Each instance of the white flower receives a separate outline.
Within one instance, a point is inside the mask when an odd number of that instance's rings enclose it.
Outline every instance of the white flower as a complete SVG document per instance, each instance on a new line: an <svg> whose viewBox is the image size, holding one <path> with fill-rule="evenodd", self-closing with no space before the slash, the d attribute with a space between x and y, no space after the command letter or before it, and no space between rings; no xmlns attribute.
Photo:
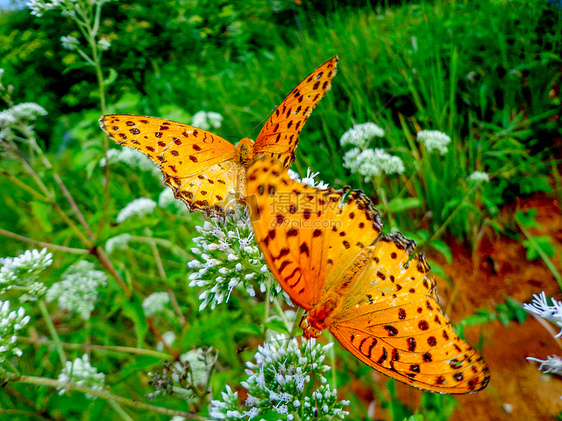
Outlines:
<svg viewBox="0 0 562 421"><path fill-rule="evenodd" d="M47 115L47 111L42 107L35 103L20 103L10 108L0 112L0 127L8 127L12 125L18 124L20 122L25 122L36 119L38 116L42 116Z"/></svg>
<svg viewBox="0 0 562 421"><path fill-rule="evenodd" d="M17 333L22 330L30 322L30 317L25 315L25 310L22 306L17 310L10 311L10 301L0 301L0 365L11 358L22 356L22 351L16 346L17 338Z"/></svg>
<svg viewBox="0 0 562 421"><path fill-rule="evenodd" d="M200 111L193 115L192 120L192 125L196 127L200 128L204 130L209 130L212 128L216 129L220 128L223 119L222 115L218 114L219 113L211 112Z"/></svg>
<svg viewBox="0 0 562 421"><path fill-rule="evenodd" d="M85 386L93 390L98 391L103 390L105 378L104 373L98 373L96 368L91 365L87 354L83 354L82 358L78 357L73 362L67 361L65 366L62 370L58 377L58 382L65 382L74 383L78 385ZM66 388L62 387L57 387L60 396L66 392ZM86 397L90 399L96 399L94 395L87 393Z"/></svg>
<svg viewBox="0 0 562 421"><path fill-rule="evenodd" d="M40 251L36 250L26 250L23 254L13 258L9 257L0 259L0 295L15 286L21 287L31 285L36 282L40 274L53 263L52 257L52 253L48 253L46 247Z"/></svg>
<svg viewBox="0 0 562 421"><path fill-rule="evenodd" d="M132 237L129 233L125 233L120 235L113 237L107 240L106 245L106 250L109 255L115 250L123 250L127 249L129 243Z"/></svg>
<svg viewBox="0 0 562 421"><path fill-rule="evenodd" d="M109 49L111 46L111 45L110 41L105 38L101 38L98 42L98 47L101 51L105 51Z"/></svg>
<svg viewBox="0 0 562 421"><path fill-rule="evenodd" d="M555 355L552 356L547 356L547 360L542 360L535 358L531 357L527 357L527 361L528 360L534 361L540 363L539 370L545 373L553 373L558 375L562 374L562 359Z"/></svg>
<svg viewBox="0 0 562 421"><path fill-rule="evenodd" d="M398 174L403 173L405 170L404 164L400 158L396 156L392 156L382 149L366 149L362 151L356 148L347 152L344 156L344 166L348 168L353 172L363 175L367 180L371 178L385 173L389 175L397 173Z"/></svg>
<svg viewBox="0 0 562 421"><path fill-rule="evenodd" d="M312 379L327 383L323 373L330 368L321 364L330 345L323 346L312 339L308 341L303 340L300 346L296 339L289 339L284 335L278 335L259 346L253 362L246 363L248 379L240 383L248 392L244 408L240 409L237 398L228 386L226 392L222 394L223 401L212 401L210 415L212 419L232 419L233 414L238 414L245 419L251 419L261 414L278 414L287 416L282 419L292 420L298 413L298 419L307 420L319 419L317 408L326 408L321 419L343 419L348 413L341 409L350 402L337 401L337 392L324 384L312 392L313 406L309 394L305 392L305 384L310 384Z"/></svg>
<svg viewBox="0 0 562 421"><path fill-rule="evenodd" d="M205 221L203 225L195 227L201 236L193 239L198 248L194 259L188 263L188 267L197 270L189 275L190 282L188 286L204 288L204 291L198 296L202 301L199 308L200 311L209 306L213 309L219 304L228 302L234 289L246 290L250 296L255 296L255 286L264 291L270 280L260 269L264 266L262 254L256 246L249 218L244 210L238 208L234 214L229 215L225 218L215 218L210 221ZM271 297L284 293L277 282L271 286Z"/></svg>
<svg viewBox="0 0 562 421"><path fill-rule="evenodd" d="M484 172L476 171L474 171L467 179L468 181L472 181L477 183L484 182L489 182L490 178L488 174Z"/></svg>
<svg viewBox="0 0 562 421"><path fill-rule="evenodd" d="M533 294L533 300L531 304L524 303L523 308L527 311L535 314L555 324L562 329L562 301L556 301L555 299L551 299L553 305L549 305L544 291L539 294ZM556 337L562 337L562 330L555 336Z"/></svg>
<svg viewBox="0 0 562 421"><path fill-rule="evenodd" d="M384 136L384 130L377 125L371 122L367 123L361 124L356 124L350 129L341 136L340 142L341 146L344 146L350 144L361 148L365 147L370 140L375 137L380 137Z"/></svg>
<svg viewBox="0 0 562 421"><path fill-rule="evenodd" d="M124 208L120 211L116 219L117 223L121 223L130 218L135 216L140 218L149 214L153 212L157 205L152 199L146 198L139 198L131 202Z"/></svg>
<svg viewBox="0 0 562 421"><path fill-rule="evenodd" d="M166 292L157 292L152 294L143 300L142 306L146 317L151 317L160 312L164 310L166 305L170 303L170 295Z"/></svg>
<svg viewBox="0 0 562 421"><path fill-rule="evenodd" d="M292 170L288 169L288 174L291 179L309 186L311 187L315 187L319 189L326 189L330 186L328 184L322 181L316 181L314 177L318 176L319 172L314 172L309 168L307 168L307 174L305 178L300 179L299 174Z"/></svg>
<svg viewBox="0 0 562 421"><path fill-rule="evenodd" d="M445 155L448 151L447 145L451 142L451 138L447 135L439 131L424 130L417 133L417 141L424 142L427 150L430 153L435 150L439 151L440 155Z"/></svg>
<svg viewBox="0 0 562 421"><path fill-rule="evenodd" d="M158 207L165 209L172 210L178 213L183 213L187 212L187 209L181 201L175 198L173 191L169 188L165 188L159 196L158 201Z"/></svg>
<svg viewBox="0 0 562 421"><path fill-rule="evenodd" d="M63 48L70 50L75 50L79 47L80 43L78 39L76 37L70 36L62 36L61 39L60 38Z"/></svg>
<svg viewBox="0 0 562 421"><path fill-rule="evenodd" d="M77 313L81 316L83 320L88 320L95 307L95 303L98 297L98 288L106 285L107 281L107 277L103 271L94 270L95 264L82 260L67 269L62 276L63 280L52 285L46 293L46 300L49 302L57 300L58 305L61 309Z"/></svg>
<svg viewBox="0 0 562 421"><path fill-rule="evenodd" d="M109 149L107 152L107 160L104 156L100 161L100 166L104 168L108 159L110 164L112 163L122 162L134 169L138 169L145 172L150 172L156 176L160 176L161 172L151 159L134 149L126 147L121 149Z"/></svg>

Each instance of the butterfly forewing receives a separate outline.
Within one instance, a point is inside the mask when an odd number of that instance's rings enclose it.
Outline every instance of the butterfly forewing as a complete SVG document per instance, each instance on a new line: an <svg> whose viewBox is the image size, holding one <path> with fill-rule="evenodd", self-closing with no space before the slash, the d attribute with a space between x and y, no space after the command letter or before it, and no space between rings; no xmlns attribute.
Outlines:
<svg viewBox="0 0 562 421"><path fill-rule="evenodd" d="M285 98L266 123L257 137L254 148L256 154L265 153L280 160L285 168L289 168L295 158L295 154L299 139L299 135L306 121L318 103L331 87L331 80L335 76L338 57L334 56L315 70L295 87L291 93Z"/></svg>
<svg viewBox="0 0 562 421"><path fill-rule="evenodd" d="M370 206L361 192L355 191L350 193L347 203L341 203L347 191L337 191L333 189L320 190L290 179L280 162L276 159L261 157L250 166L247 175L247 196L256 239L266 259L277 272L277 278L294 301L306 309L318 303L325 290L334 286L325 281L335 279L337 274L342 275L347 265L351 264L361 249L375 240L382 227L377 211ZM349 226L357 230L353 235L342 228L342 221L350 221ZM333 265L337 257L339 264Z"/></svg>
<svg viewBox="0 0 562 421"><path fill-rule="evenodd" d="M231 143L214 134L189 125L158 118L132 115L107 115L100 118L100 127L115 142L138 150L153 160L163 172L165 183L173 189L176 196L184 201L190 210L201 210L208 215L223 214L226 200L238 191L239 173L244 170L235 162L236 150Z"/></svg>

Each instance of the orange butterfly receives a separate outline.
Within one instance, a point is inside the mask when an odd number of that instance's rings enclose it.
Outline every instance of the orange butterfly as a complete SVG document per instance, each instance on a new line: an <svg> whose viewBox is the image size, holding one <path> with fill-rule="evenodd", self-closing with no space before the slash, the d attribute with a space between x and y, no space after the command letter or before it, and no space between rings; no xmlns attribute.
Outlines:
<svg viewBox="0 0 562 421"><path fill-rule="evenodd" d="M395 379L420 389L449 394L471 393L483 389L489 383L489 369L477 352L456 334L449 320L438 304L435 279L426 276L430 268L423 255L411 257L416 244L399 233L381 236L383 225L371 201L360 190L320 190L290 179L284 166L277 160L261 156L249 166L247 174L247 200L256 240L272 273L294 302L309 312L300 324L305 338L318 337L323 329L328 329L345 348L367 365Z"/></svg>
<svg viewBox="0 0 562 421"><path fill-rule="evenodd" d="M235 211L237 201L244 201L246 168L257 154L267 154L280 160L285 168L289 167L294 160L301 130L313 110L324 95L331 87L331 81L335 74L338 60L336 55L316 69L298 85L283 101L271 116L259 134L255 143L247 138L242 138L236 147L221 137L196 127L159 118L117 114L102 116L99 121L102 129L110 138L120 144L135 148L150 158L157 164L164 174L164 183L173 189L175 197L184 201L191 212L200 210L208 216L219 216Z"/></svg>

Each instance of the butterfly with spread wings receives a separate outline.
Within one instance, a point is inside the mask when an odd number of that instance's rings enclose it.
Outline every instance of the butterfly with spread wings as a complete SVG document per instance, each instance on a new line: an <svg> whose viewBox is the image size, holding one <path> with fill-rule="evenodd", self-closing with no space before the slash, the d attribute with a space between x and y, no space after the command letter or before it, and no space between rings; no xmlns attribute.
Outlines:
<svg viewBox="0 0 562 421"><path fill-rule="evenodd" d="M438 303L435 280L427 274L430 268L423 255L412 256L416 244L399 233L382 235L383 224L371 201L359 190L317 189L291 179L282 163L276 159L261 156L249 166L247 174L247 201L256 240L273 275L295 303L309 312L300 324L305 338L317 337L327 328L343 346L362 362L392 378L421 389L439 393L454 394L472 393L485 388L490 379L488 366L472 347L458 336Z"/></svg>
<svg viewBox="0 0 562 421"><path fill-rule="evenodd" d="M273 157L282 162L284 168L288 168L294 160L301 130L317 104L331 87L331 80L335 76L338 59L335 55L319 67L297 85L275 110L258 135L255 142L247 138L242 138L236 147L226 140L207 131L188 125L160 118L121 114L105 115L100 118L99 122L102 129L110 138L119 144L134 148L152 159L162 171L165 184L172 188L175 197L184 201L190 211L201 211L207 216L222 216L235 210L237 201L244 203L246 169L256 155L263 154Z"/></svg>

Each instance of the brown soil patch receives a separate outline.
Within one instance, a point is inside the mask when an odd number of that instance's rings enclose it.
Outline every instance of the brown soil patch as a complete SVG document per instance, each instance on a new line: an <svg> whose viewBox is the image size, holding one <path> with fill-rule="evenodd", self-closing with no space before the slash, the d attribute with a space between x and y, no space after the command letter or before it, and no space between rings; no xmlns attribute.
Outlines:
<svg viewBox="0 0 562 421"><path fill-rule="evenodd" d="M477 394L456 396L459 405L451 419L455 421L514 420L552 420L562 412L562 377L541 374L537 369L537 364L526 361L529 356L544 359L549 355L562 355L562 350L553 338L537 320L530 316L524 324L512 322L506 327L497 321L466 330L467 340L474 345L483 337L482 354L491 369L491 381L486 389ZM561 290L552 274L540 260L530 262L525 259L526 251L519 241L502 236L498 236L490 230L483 235L474 253L469 249L452 244L453 262L450 266L440 255L429 255L430 259L438 263L453 282L453 290L445 281L438 279L438 289L442 304L453 322L472 314L479 308L492 308L510 297L520 302L530 302L533 295L545 291L547 295L562 299ZM531 197L519 201L506 211L510 214L517 210L537 209L536 220L542 225L540 229L531 230L532 235L550 235L559 250L562 242L562 219L558 200L539 193ZM412 409L418 406L420 392L400 383L398 387L399 395ZM389 419L388 414L379 409L374 412L375 419ZM560 262L554 258L555 265L560 271ZM384 385L386 378L382 378L380 385Z"/></svg>

